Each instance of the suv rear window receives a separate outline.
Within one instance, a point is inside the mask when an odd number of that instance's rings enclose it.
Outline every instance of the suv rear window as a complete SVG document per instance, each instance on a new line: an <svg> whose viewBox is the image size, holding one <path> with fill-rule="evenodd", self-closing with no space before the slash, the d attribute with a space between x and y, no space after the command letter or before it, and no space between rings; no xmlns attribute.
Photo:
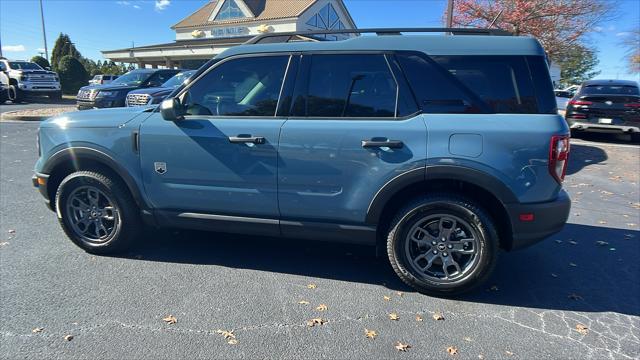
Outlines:
<svg viewBox="0 0 640 360"><path fill-rule="evenodd" d="M399 60L415 93L425 112L438 113L555 113L555 98L547 69L543 57L503 56L432 56L433 63L424 55L401 54ZM530 67L535 67L537 80L532 79Z"/></svg>
<svg viewBox="0 0 640 360"><path fill-rule="evenodd" d="M627 85L588 85L582 87L580 91L580 95L604 94L611 95L639 95L640 93L638 87Z"/></svg>

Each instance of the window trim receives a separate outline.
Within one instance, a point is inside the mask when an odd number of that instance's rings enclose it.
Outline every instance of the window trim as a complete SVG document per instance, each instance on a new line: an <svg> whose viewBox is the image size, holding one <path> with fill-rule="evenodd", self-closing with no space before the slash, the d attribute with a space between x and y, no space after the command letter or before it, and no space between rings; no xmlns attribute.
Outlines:
<svg viewBox="0 0 640 360"><path fill-rule="evenodd" d="M360 51L346 50L312 50L302 52L302 58L300 62L298 77L295 88L292 95L292 99L288 118L298 120L314 120L337 121L345 120L368 121L393 121L410 119L420 114L420 110L402 117L398 117L399 101L399 97L401 84L394 69L389 58L393 60L393 56L398 51L380 50L364 50ZM349 116L339 117L317 116L307 116L307 111L308 91L311 66L311 61L314 55L380 55L384 58L387 68L393 79L396 85L395 113L393 117L382 117L378 116L372 117L355 117ZM296 114L295 107L298 97L302 97L302 101L304 101L304 115Z"/></svg>
<svg viewBox="0 0 640 360"><path fill-rule="evenodd" d="M291 52L273 52L271 53L258 53L240 54L227 57L217 61L191 81L176 93L166 99L180 98L195 84L216 68L230 61L245 58L264 57L279 56L283 57L287 56L288 58L281 89L274 114L273 116L248 116L226 115L185 115L183 121L199 119L219 120L222 119L238 120L245 119L249 120L258 119L285 119L287 116L278 116L278 107L283 93L282 91L289 75L289 69L291 65L292 58L297 53Z"/></svg>

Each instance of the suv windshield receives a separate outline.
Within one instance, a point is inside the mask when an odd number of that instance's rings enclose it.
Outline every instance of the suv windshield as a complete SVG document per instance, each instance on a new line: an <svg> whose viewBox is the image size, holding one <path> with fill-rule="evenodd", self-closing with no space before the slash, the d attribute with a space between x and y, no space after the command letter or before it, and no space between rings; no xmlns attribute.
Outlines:
<svg viewBox="0 0 640 360"><path fill-rule="evenodd" d="M196 71L197 70L193 70L191 71L187 71L181 72L177 74L168 80L163 84L162 83L162 87L169 87L174 88L181 85L183 83L191 77Z"/></svg>
<svg viewBox="0 0 640 360"><path fill-rule="evenodd" d="M580 91L581 95L605 94L614 95L612 94L629 95L639 95L640 93L638 87L627 85L588 85L583 87Z"/></svg>
<svg viewBox="0 0 640 360"><path fill-rule="evenodd" d="M134 70L123 75L118 78L111 83L114 84L137 85L139 85L153 75L153 72L140 71Z"/></svg>
<svg viewBox="0 0 640 360"><path fill-rule="evenodd" d="M11 69L18 70L43 70L40 66L34 63L28 62L9 62L9 65Z"/></svg>

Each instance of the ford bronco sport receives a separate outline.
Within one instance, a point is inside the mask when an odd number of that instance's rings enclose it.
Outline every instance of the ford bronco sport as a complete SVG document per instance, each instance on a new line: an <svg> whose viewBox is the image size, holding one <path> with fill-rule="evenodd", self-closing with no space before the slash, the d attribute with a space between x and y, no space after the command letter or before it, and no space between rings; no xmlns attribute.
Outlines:
<svg viewBox="0 0 640 360"><path fill-rule="evenodd" d="M386 36L356 36L336 41L323 41L313 33L265 34L216 56L158 106L96 110L65 114L43 122L39 131L39 156L33 180L71 240L86 251L99 254L121 251L133 243L146 225L370 244L386 250L391 266L403 281L423 293L453 295L475 288L491 275L500 249L512 250L531 245L560 230L567 220L571 202L562 187L569 153L569 128L557 111L544 50L535 38L510 36L496 30L460 29L420 29L416 31L450 32L454 35L402 35L415 29L354 30Z"/></svg>

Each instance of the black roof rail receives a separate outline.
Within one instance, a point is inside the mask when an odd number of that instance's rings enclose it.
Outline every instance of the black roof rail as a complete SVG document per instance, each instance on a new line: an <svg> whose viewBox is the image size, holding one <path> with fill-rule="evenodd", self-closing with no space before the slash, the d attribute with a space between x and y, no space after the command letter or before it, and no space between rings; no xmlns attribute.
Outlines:
<svg viewBox="0 0 640 360"><path fill-rule="evenodd" d="M400 35L407 32L420 33L432 32L447 33L454 35L481 35L504 36L513 36L510 32L500 29L472 28L370 28L366 29L346 29L330 30L308 31L271 33L258 35L247 41L245 44L272 43L287 42L294 40L302 41L306 40L311 41L323 41L328 40L317 35L363 34L361 33L374 33L379 36L382 35Z"/></svg>

